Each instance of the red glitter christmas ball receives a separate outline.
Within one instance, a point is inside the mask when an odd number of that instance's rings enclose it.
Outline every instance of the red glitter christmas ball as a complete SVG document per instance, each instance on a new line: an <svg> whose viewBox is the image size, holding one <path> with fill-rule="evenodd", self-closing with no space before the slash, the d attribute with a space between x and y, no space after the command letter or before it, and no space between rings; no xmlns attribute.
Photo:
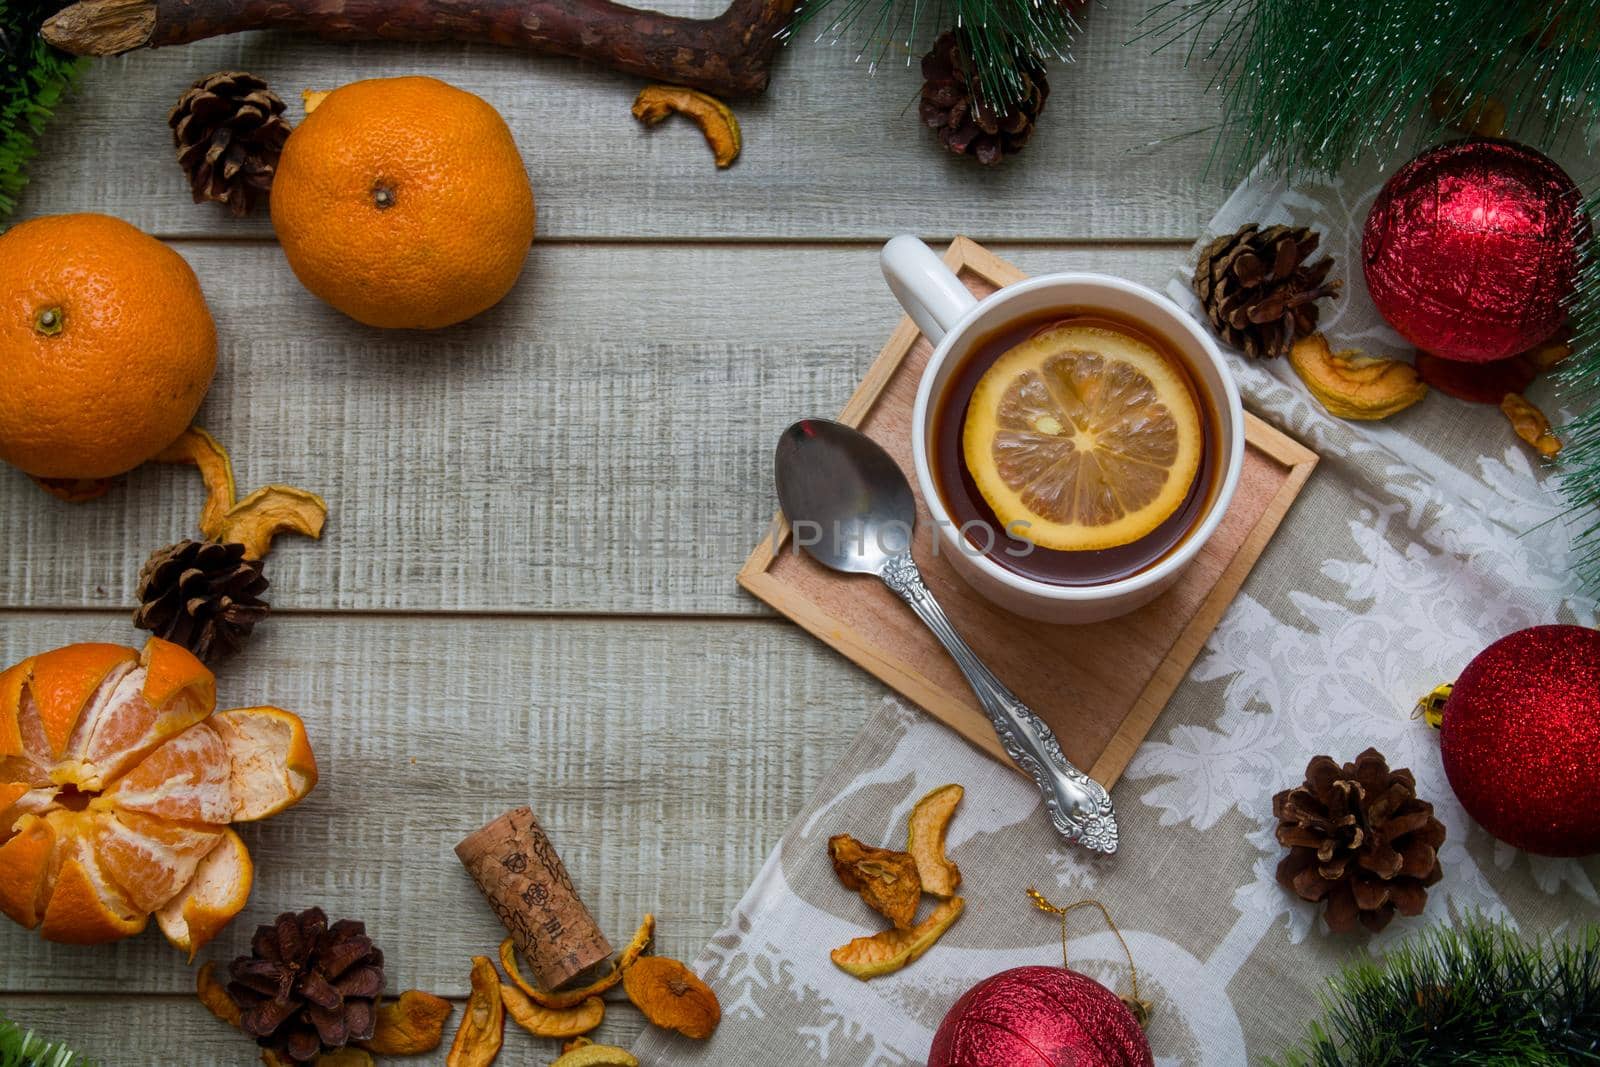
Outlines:
<svg viewBox="0 0 1600 1067"><path fill-rule="evenodd" d="M1475 658L1457 680L1444 708L1440 739L1443 763L1453 790L1470 815L1495 837L1530 852L1553 856L1580 856L1600 852L1600 659L1600 631L1580 626L1550 625L1521 630L1493 643Z"/></svg>
<svg viewBox="0 0 1600 1067"><path fill-rule="evenodd" d="M1361 247L1366 283L1381 316L1411 343L1437 357L1482 363L1518 354L1548 339L1563 325L1578 266L1578 245L1588 234L1577 186L1557 164L1533 149L1507 141L1472 139L1439 146L1414 159L1394 175L1381 190L1366 220Z"/></svg>
<svg viewBox="0 0 1600 1067"><path fill-rule="evenodd" d="M1132 1013L1109 989L1083 974L1057 967L1025 966L1001 972L975 985L952 1006L937 1031L927 1060L930 1067L1153 1067L1151 1048Z"/></svg>

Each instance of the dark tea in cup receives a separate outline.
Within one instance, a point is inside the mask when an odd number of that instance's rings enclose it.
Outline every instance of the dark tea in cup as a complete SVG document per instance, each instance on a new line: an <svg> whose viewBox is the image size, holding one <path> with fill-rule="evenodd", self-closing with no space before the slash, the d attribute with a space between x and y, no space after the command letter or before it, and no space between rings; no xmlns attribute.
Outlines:
<svg viewBox="0 0 1600 1067"><path fill-rule="evenodd" d="M1097 586L1138 575L1173 554L1209 512L1221 488L1221 414L1176 346L1140 322L1097 308L1064 308L1025 317L978 337L960 358L931 407L931 474L945 509L968 550L1021 577L1054 586Z"/></svg>

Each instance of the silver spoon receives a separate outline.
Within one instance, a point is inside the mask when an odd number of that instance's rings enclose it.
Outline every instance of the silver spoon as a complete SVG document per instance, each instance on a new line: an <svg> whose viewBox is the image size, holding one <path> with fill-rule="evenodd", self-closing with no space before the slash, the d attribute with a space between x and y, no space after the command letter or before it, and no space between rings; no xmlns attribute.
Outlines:
<svg viewBox="0 0 1600 1067"><path fill-rule="evenodd" d="M797 544L823 565L841 572L876 574L929 627L961 669L993 724L1004 751L1037 782L1052 823L1062 836L1095 852L1115 853L1119 841L1114 807L1105 788L1067 761L1051 729L995 676L957 632L925 584L909 550L916 516L914 495L906 477L885 450L863 433L835 421L805 418L789 427L781 436L775 458L777 493Z"/></svg>

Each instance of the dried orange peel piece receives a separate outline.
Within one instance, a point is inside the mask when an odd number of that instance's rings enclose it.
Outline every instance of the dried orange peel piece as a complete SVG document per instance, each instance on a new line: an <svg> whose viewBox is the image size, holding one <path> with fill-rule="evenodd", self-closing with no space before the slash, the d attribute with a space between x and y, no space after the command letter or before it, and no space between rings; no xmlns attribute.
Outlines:
<svg viewBox="0 0 1600 1067"><path fill-rule="evenodd" d="M333 1051L321 1053L313 1062L315 1067L375 1067L376 1062L371 1053L360 1047L346 1046Z"/></svg>
<svg viewBox="0 0 1600 1067"><path fill-rule="evenodd" d="M899 971L925 954L960 916L964 908L964 899L958 896L942 902L927 918L910 930L887 930L874 935L857 938L831 952L831 958L837 966L858 979L867 980Z"/></svg>
<svg viewBox="0 0 1600 1067"><path fill-rule="evenodd" d="M955 811L964 796L964 788L958 784L949 784L933 790L916 803L908 819L908 840L907 851L915 860L923 890L937 897L950 898L962 881L959 867L946 857L946 842L948 827Z"/></svg>
<svg viewBox="0 0 1600 1067"><path fill-rule="evenodd" d="M423 1054L434 1050L442 1041L444 1026L454 1006L446 999L418 990L406 990L397 999L385 1002L377 1009L373 1037L358 1043L368 1051L380 1055L406 1056Z"/></svg>
<svg viewBox="0 0 1600 1067"><path fill-rule="evenodd" d="M1541 410L1519 394L1511 393L1502 398L1500 407L1519 437L1542 456L1552 460L1562 451L1563 443L1552 431L1548 419Z"/></svg>
<svg viewBox="0 0 1600 1067"><path fill-rule="evenodd" d="M624 971L623 986L629 998L652 1024L697 1040L708 1038L720 1022L720 1005L715 994L708 985L681 962L665 957L653 956L639 959Z"/></svg>
<svg viewBox="0 0 1600 1067"><path fill-rule="evenodd" d="M625 1050L614 1046L591 1044L587 1044L567 1052L551 1063L550 1067L641 1067L638 1059Z"/></svg>
<svg viewBox="0 0 1600 1067"><path fill-rule="evenodd" d="M488 957L476 956L472 959L471 990L463 1018L446 1061L447 1067L489 1067L498 1055L503 1042L504 1010L500 994L501 983L492 961Z"/></svg>
<svg viewBox="0 0 1600 1067"><path fill-rule="evenodd" d="M856 891L867 905L901 929L909 928L914 922L923 889L916 860L908 853L867 846L847 833L830 837L828 846L835 873L845 888Z"/></svg>
<svg viewBox="0 0 1600 1067"><path fill-rule="evenodd" d="M216 977L216 963L208 962L199 969L196 980L196 990L198 999L216 1018L236 1028L240 1025L241 1011L226 991L225 985Z"/></svg>
<svg viewBox="0 0 1600 1067"><path fill-rule="evenodd" d="M562 1009L575 1007L590 997L599 995L613 988L622 981L623 973L642 955L652 942L655 928L654 914L647 913L632 939L619 955L613 970L604 977L582 988L560 992L540 991L522 976L517 963L515 945L509 937L502 943L499 950L500 960L509 978L519 989L536 1003L547 1008Z"/></svg>
<svg viewBox="0 0 1600 1067"><path fill-rule="evenodd" d="M1296 341L1289 355L1290 363L1310 391L1331 415L1348 420L1371 421L1388 417L1417 403L1427 394L1428 388L1412 365L1401 361L1367 355L1355 350L1332 352L1323 334L1317 333Z"/></svg>
<svg viewBox="0 0 1600 1067"><path fill-rule="evenodd" d="M198 426L192 427L154 458L159 462L192 464L200 470L208 494L198 524L203 535L212 541L244 543L247 557L261 560L270 549L272 540L279 533L294 532L315 539L320 538L326 519L327 505L321 497L306 490L280 485L268 485L236 501L236 484L227 450L207 432Z"/></svg>
<svg viewBox="0 0 1600 1067"><path fill-rule="evenodd" d="M640 91L632 107L632 115L647 126L654 126L675 112L685 114L698 126L712 150L715 164L720 170L729 167L739 155L742 147L742 136L737 118L727 105L706 93L680 86L651 85Z"/></svg>
<svg viewBox="0 0 1600 1067"><path fill-rule="evenodd" d="M512 1020L524 1029L537 1036L552 1038L572 1038L592 1031L602 1023L605 1012L604 1003L599 996L591 996L575 1007L566 1009L547 1008L534 1002L514 984L502 984L500 993L505 1010Z"/></svg>

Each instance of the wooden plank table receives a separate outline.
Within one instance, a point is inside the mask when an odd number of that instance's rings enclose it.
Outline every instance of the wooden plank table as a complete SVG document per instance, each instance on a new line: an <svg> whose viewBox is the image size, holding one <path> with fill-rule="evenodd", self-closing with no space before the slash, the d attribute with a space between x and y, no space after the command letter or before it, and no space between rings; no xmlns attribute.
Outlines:
<svg viewBox="0 0 1600 1067"><path fill-rule="evenodd" d="M295 810L243 831L258 863L251 905L205 956L230 959L262 918L313 904L366 921L388 954L391 989L421 987L462 999L469 955L492 949L502 933L449 850L466 831L524 801L540 812L598 920L620 940L647 909L659 916L661 952L689 958L724 919L787 822L859 726L883 687L736 589L734 574L771 515L770 448L792 418L839 409L899 314L877 272L876 245L893 232L973 236L1025 270L1099 269L1158 284L1223 195L1205 168L1216 111L1200 73L1128 40L1145 3L1119 1L1092 9L1073 63L1055 67L1046 119L1025 154L992 173L945 156L909 107L921 78L892 63L871 81L846 46L798 42L782 58L768 96L739 108L747 145L737 166L720 173L686 121L645 133L627 112L638 82L571 62L464 46L337 46L257 33L100 62L51 128L17 218L84 209L120 215L168 241L198 270L221 330L221 367L200 421L231 447L242 487L282 481L324 492L333 511L324 543L282 540L269 561L274 616L218 678L224 704L277 703L305 716L322 766L322 785ZM299 114L298 91L399 72L432 74L484 95L512 124L540 201L539 237L521 284L499 309L439 334L376 333L341 317L298 286L262 218L241 222L190 200L164 125L169 106L194 77L228 67L265 76ZM140 641L127 620L137 567L151 550L189 534L202 492L192 471L147 468L99 503L71 507L46 498L18 473L0 469L0 665L72 640ZM155 932L102 950L54 946L10 924L0 925L0 1010L112 1064L246 1063L251 1049L192 1001L192 972ZM634 1011L615 1010L598 1036L627 1045L640 1025ZM506 1062L544 1062L531 1042L513 1037ZM719 0L671 0L669 11L709 15Z"/></svg>

